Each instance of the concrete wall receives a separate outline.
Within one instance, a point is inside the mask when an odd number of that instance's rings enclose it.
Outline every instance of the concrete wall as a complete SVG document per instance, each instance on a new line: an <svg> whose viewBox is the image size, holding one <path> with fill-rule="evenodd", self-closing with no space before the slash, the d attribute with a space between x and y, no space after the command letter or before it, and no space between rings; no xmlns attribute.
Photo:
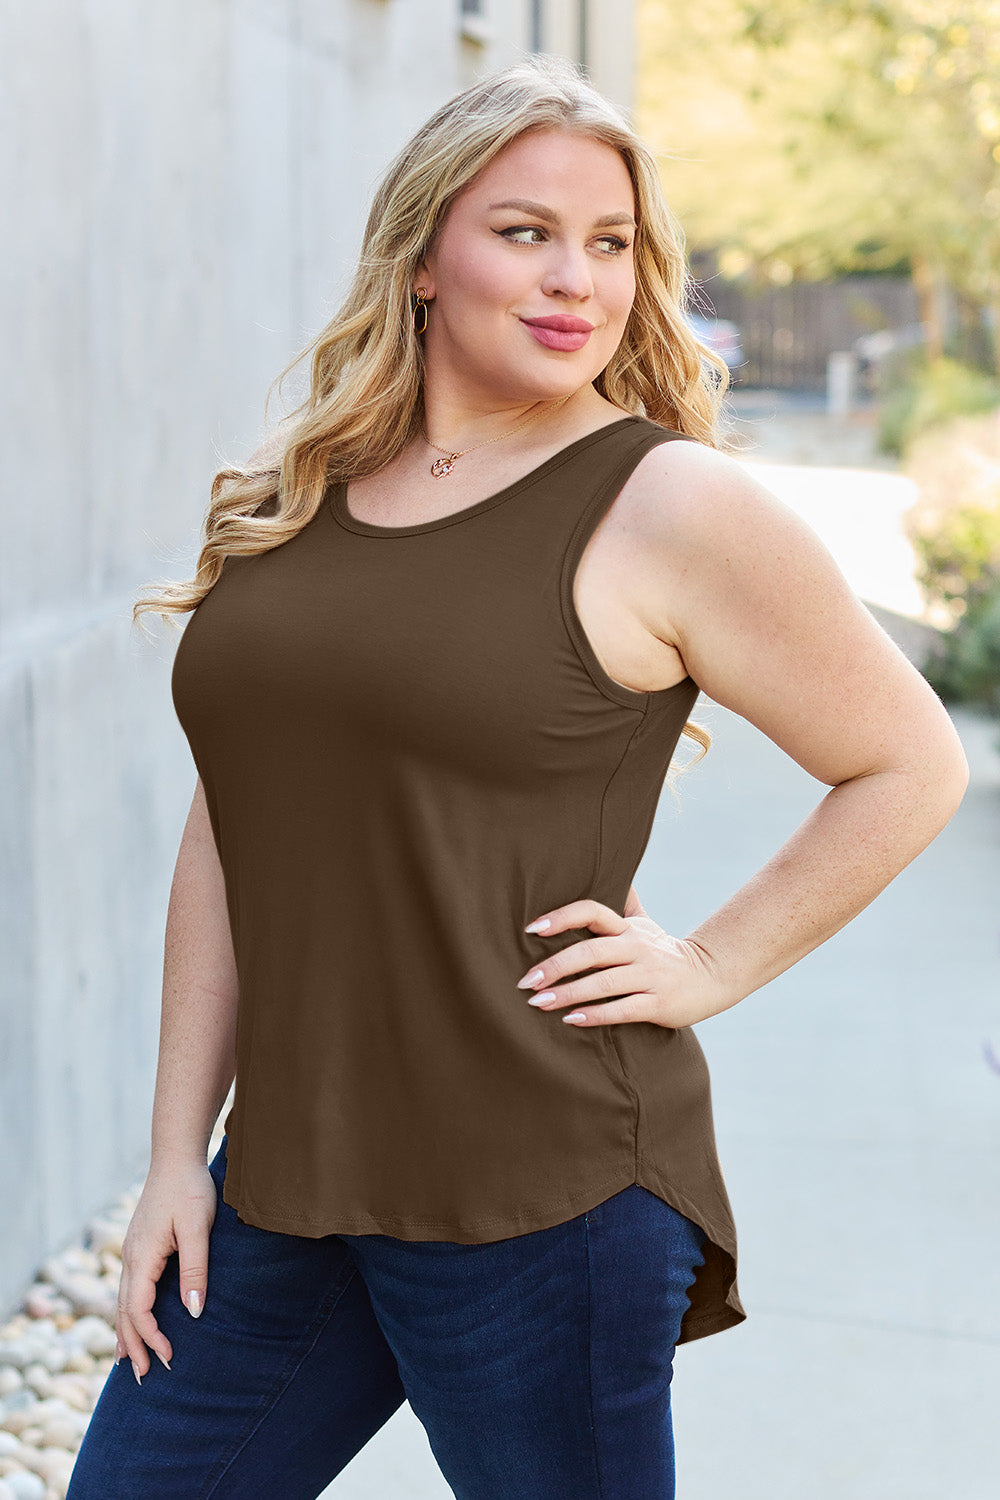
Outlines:
<svg viewBox="0 0 1000 1500"><path fill-rule="evenodd" d="M157 1048L163 933L173 863L196 776L170 700L169 673L177 636L158 627L152 644L131 627L131 602L149 581L191 576L212 474L225 460L246 458L265 428L263 399L269 381L333 312L359 239L370 189L389 157L424 116L478 73L513 62L541 19L545 48L576 54L570 0L489 0L465 20L458 0L50 0L0 12L0 193L8 211L2 303L8 371L3 387L4 520L0 567L0 1131L0 1306L11 1307L42 1257L76 1235L87 1215L146 1169ZM596 0L588 0L588 24L617 38L594 57L596 81L621 102L630 104L631 58L619 0L613 29ZM287 408L301 398L289 382Z"/></svg>

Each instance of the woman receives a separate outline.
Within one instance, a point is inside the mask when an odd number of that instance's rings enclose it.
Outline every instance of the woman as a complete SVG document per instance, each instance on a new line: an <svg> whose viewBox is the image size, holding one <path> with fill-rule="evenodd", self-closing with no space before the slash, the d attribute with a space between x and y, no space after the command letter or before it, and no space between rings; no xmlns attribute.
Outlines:
<svg viewBox="0 0 1000 1500"><path fill-rule="evenodd" d="M173 698L200 773L171 894L151 1169L126 1239L117 1326L120 1353L82 1446L68 1497L315 1497L407 1398L458 1500L649 1500L674 1494L670 1391L674 1346L742 1322L733 1221L714 1146L707 1067L691 1026L736 1005L840 929L928 844L956 809L968 778L962 749L940 702L853 595L815 535L719 448L724 373L685 325L683 252L649 153L618 114L567 65L539 60L481 82L440 109L391 165L373 205L353 292L312 348L312 391L267 458L217 475L196 579L136 606L194 613L176 653ZM773 860L691 935L666 934L630 887L679 735L708 738L687 718L700 689L759 727L831 790ZM207 1143L235 1072L236 1092L220 1151L206 1168Z"/></svg>

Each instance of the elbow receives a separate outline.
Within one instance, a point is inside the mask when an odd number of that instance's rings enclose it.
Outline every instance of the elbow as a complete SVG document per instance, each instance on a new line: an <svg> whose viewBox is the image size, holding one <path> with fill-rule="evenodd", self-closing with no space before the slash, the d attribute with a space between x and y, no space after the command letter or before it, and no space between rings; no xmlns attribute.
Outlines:
<svg viewBox="0 0 1000 1500"><path fill-rule="evenodd" d="M954 802L950 816L956 811L963 799L970 781L970 767L963 747L959 744L948 768L947 782L954 798Z"/></svg>
<svg viewBox="0 0 1000 1500"><path fill-rule="evenodd" d="M962 803L970 781L970 767L963 747L956 733L954 739L933 762L926 780L926 793L937 805L941 829L950 821Z"/></svg>

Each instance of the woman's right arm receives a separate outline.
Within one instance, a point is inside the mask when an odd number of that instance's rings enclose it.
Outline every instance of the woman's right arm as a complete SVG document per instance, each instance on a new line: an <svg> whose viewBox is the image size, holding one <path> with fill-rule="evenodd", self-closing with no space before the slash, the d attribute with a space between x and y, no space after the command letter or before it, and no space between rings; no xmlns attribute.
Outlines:
<svg viewBox="0 0 1000 1500"><path fill-rule="evenodd" d="M199 777L180 844L169 899L166 923L159 1051L152 1116L152 1147L149 1173L125 1237L117 1322L119 1352L127 1352L139 1377L149 1369L147 1346L166 1362L173 1350L151 1314L158 1280L172 1251L179 1251L180 1293L187 1307L191 1292L199 1293L196 1316L204 1305L207 1287L209 1237L217 1206L216 1188L207 1165L208 1142L235 1075L238 985L224 881L203 788Z"/></svg>

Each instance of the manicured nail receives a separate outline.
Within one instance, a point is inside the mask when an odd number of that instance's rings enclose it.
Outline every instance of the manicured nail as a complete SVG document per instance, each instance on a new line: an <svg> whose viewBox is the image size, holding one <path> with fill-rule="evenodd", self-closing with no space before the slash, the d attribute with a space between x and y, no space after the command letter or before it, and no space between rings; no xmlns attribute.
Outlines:
<svg viewBox="0 0 1000 1500"><path fill-rule="evenodd" d="M534 988L544 981L544 975L542 969L537 969L521 979L517 983L517 987L524 989Z"/></svg>
<svg viewBox="0 0 1000 1500"><path fill-rule="evenodd" d="M586 1020L585 1014L581 1012L574 1012L563 1017L564 1022L577 1022Z"/></svg>
<svg viewBox="0 0 1000 1500"><path fill-rule="evenodd" d="M551 925L551 921L547 918L537 920L526 927L525 932L530 933L542 931L546 929Z"/></svg>
<svg viewBox="0 0 1000 1500"><path fill-rule="evenodd" d="M201 1301L201 1296L199 1290L191 1290L187 1295L186 1302L191 1315L196 1318L200 1316L202 1310Z"/></svg>
<svg viewBox="0 0 1000 1500"><path fill-rule="evenodd" d="M141 1385L141 1378L138 1371L134 1361L131 1361L134 1374L137 1381Z"/></svg>
<svg viewBox="0 0 1000 1500"><path fill-rule="evenodd" d="M158 1357L163 1365L169 1370L171 1365L169 1363L160 1351L156 1350L157 1357Z"/></svg>
<svg viewBox="0 0 1000 1500"><path fill-rule="evenodd" d="M538 994L529 998L528 1003L536 1006L553 1001L556 997L555 992L547 991Z"/></svg>

